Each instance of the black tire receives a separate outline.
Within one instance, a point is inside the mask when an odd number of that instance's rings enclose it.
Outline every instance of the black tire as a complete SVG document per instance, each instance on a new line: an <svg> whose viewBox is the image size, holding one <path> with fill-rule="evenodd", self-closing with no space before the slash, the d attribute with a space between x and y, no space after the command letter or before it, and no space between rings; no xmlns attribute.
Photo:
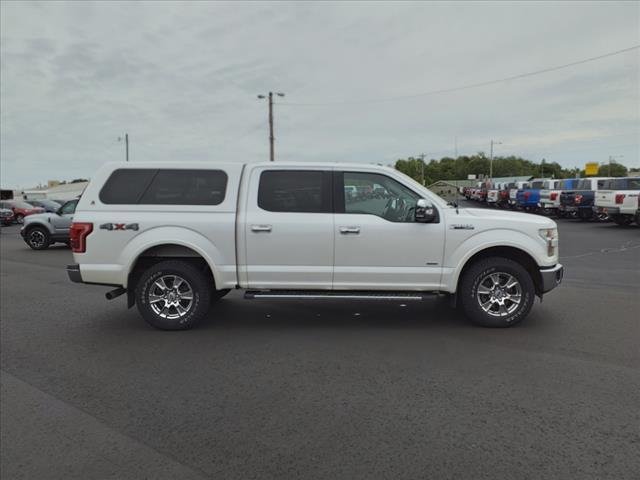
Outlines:
<svg viewBox="0 0 640 480"><path fill-rule="evenodd" d="M153 265L142 274L135 288L135 293L137 308L147 323L156 328L163 330L184 330L192 328L203 319L209 309L211 298L210 294L212 279L192 264L177 260L166 260ZM159 300L162 291L175 296ZM187 301L188 292L184 291L185 283L191 292L191 300ZM183 280L176 289L176 276ZM157 285L162 284L168 287L165 291ZM181 313L177 305L180 305L185 312ZM181 293L184 297L176 297L176 293ZM167 279L174 277L173 284ZM168 301L171 301L171 305L166 307ZM163 309L159 314L158 309ZM155 295L154 299L149 298Z"/></svg>
<svg viewBox="0 0 640 480"><path fill-rule="evenodd" d="M500 328L513 326L526 318L532 307L535 295L535 287L531 276L522 265L510 259L499 257L493 257L480 260L470 266L464 273L459 285L459 294L460 303L466 315L474 324L486 327ZM514 301L504 297L504 293L494 293L501 296L504 309L503 316L498 316L499 311L495 311L491 314L484 310L480 302L485 299L485 305L491 302L488 308L492 309L496 304L498 310L501 308L499 304L500 300L493 300L493 294L479 294L478 290L481 286L486 287L488 278L492 282L489 276L498 274L498 279L506 280L509 276L517 280L520 293L520 302L516 306ZM503 284L500 288L500 292L505 291L511 296L517 292L516 287L506 288ZM511 309L515 304L515 308Z"/></svg>
<svg viewBox="0 0 640 480"><path fill-rule="evenodd" d="M51 243L51 239L48 231L43 227L38 226L30 228L26 233L25 236L25 241L30 248L34 250L45 250L49 247Z"/></svg>
<svg viewBox="0 0 640 480"><path fill-rule="evenodd" d="M633 222L633 218L631 215L627 215L615 214L610 217L617 225L622 226L629 226Z"/></svg>
<svg viewBox="0 0 640 480"><path fill-rule="evenodd" d="M25 223L24 222L24 215L22 214L17 214L16 213L15 218L16 223L21 224Z"/></svg>

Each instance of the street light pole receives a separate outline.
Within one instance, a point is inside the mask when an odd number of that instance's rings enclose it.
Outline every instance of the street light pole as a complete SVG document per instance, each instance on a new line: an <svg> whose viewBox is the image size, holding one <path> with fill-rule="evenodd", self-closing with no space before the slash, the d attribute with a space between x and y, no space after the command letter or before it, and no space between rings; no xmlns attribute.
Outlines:
<svg viewBox="0 0 640 480"><path fill-rule="evenodd" d="M494 145L499 145L503 143L501 142L497 142L492 139L490 145L490 180L492 183L493 179L493 149Z"/></svg>
<svg viewBox="0 0 640 480"><path fill-rule="evenodd" d="M269 131L270 153L270 161L274 162L274 133L273 110L273 92L269 91L267 95L257 95L257 98L262 99L268 98L268 111ZM275 94L280 97L285 97L284 93L279 92Z"/></svg>

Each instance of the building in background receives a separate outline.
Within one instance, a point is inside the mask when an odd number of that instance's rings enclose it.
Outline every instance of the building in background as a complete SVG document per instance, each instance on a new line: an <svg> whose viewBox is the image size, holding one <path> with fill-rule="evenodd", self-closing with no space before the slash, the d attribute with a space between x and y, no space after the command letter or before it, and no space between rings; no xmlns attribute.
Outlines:
<svg viewBox="0 0 640 480"><path fill-rule="evenodd" d="M47 187L39 187L31 189L26 189L20 192L20 197L26 201L33 200L45 199L66 201L77 197L81 195L89 182L60 183L59 181L52 180L54 181L49 181Z"/></svg>
<svg viewBox="0 0 640 480"><path fill-rule="evenodd" d="M460 189L464 187L474 187L478 184L479 180L472 179L474 180L440 180L428 186L429 190L448 200L454 199L461 195Z"/></svg>

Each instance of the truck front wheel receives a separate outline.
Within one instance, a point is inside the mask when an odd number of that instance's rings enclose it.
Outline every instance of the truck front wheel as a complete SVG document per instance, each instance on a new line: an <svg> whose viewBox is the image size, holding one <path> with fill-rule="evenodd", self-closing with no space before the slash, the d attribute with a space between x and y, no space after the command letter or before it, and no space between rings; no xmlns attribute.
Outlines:
<svg viewBox="0 0 640 480"><path fill-rule="evenodd" d="M459 296L463 310L468 318L475 324L486 327L510 327L522 321L528 314L532 307L535 294L535 287L531 276L522 265L512 260L500 257L493 257L481 260L470 266L464 273L459 286Z"/></svg>
<svg viewBox="0 0 640 480"><path fill-rule="evenodd" d="M166 260L153 265L144 272L140 278L135 289L136 301L139 312L147 322L154 327L163 330L185 330L193 327L207 314L211 299L211 280L202 272L192 264L177 260Z"/></svg>

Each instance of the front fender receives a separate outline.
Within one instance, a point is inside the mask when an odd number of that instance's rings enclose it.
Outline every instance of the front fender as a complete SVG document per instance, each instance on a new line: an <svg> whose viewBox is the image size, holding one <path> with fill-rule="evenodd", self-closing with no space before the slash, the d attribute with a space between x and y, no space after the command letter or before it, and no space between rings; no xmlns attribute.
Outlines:
<svg viewBox="0 0 640 480"><path fill-rule="evenodd" d="M448 292L455 292L460 275L464 267L473 256L487 249L494 247L510 247L524 252L530 256L538 266L555 265L554 257L547 257L544 243L517 230L507 229L494 229L492 230L479 232L467 238L456 246L453 250L446 255L446 263L443 274L443 284Z"/></svg>
<svg viewBox="0 0 640 480"><path fill-rule="evenodd" d="M129 242L119 256L118 263L123 266L123 286L127 287L128 276L140 255L151 247L173 244L189 248L203 257L211 269L216 285L223 285L222 276L218 266L225 264L223 255L213 242L197 231L182 227L158 226L144 231Z"/></svg>

